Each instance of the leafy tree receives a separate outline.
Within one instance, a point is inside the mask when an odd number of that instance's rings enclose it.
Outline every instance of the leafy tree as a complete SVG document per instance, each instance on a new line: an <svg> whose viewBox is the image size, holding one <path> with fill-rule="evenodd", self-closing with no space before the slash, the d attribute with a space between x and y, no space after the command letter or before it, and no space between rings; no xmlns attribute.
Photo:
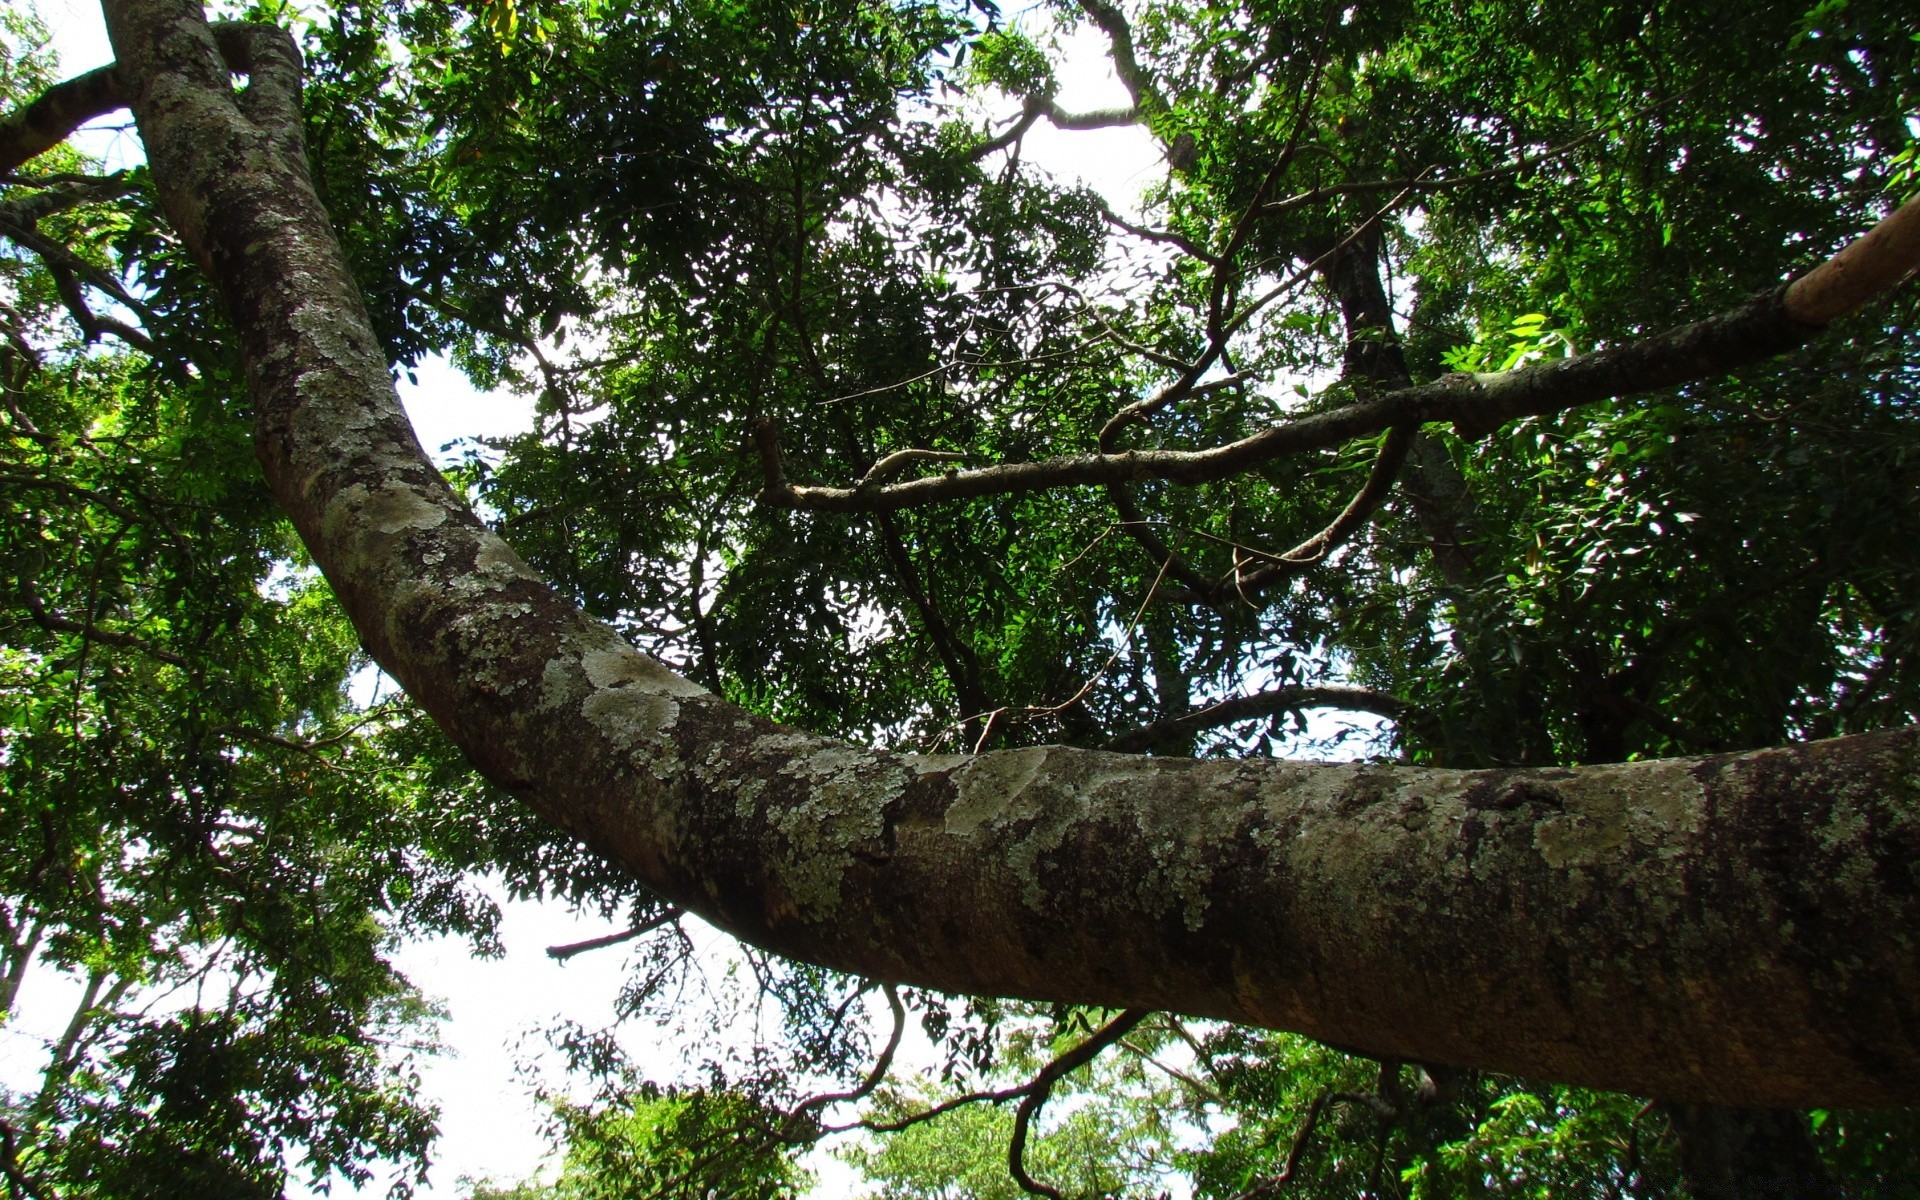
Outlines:
<svg viewBox="0 0 1920 1200"><path fill-rule="evenodd" d="M1439 4L1063 7L1104 36L1131 104L1099 114L1065 110L1043 47L988 7L858 3L340 5L305 30L305 66L269 10L208 28L187 0L106 0L117 66L58 85L29 63L8 78L40 98L0 126L0 167L22 169L90 114L131 106L152 168L114 179L49 159L9 184L9 497L19 679L5 766L71 834L18 820L25 897L63 964L143 983L206 974L198 946L234 943L233 998L128 1030L64 1107L35 1112L9 1177L83 1181L122 1146L272 1190L291 1157L353 1176L367 1156L423 1155L425 1119L404 1095L367 1109L383 1014L411 995L379 958L386 929L487 927L459 872L477 866L629 916L646 949L627 1008L667 1004L684 910L817 968L748 955L789 1035L696 1092L641 1088L593 1035L568 1044L614 1085L603 1104L565 1110L573 1188L706 1185L675 1162L730 1127L752 1191L792 1186L786 1153L849 1120L909 1130L861 1159L894 1194L939 1194L966 1130L1006 1129L1010 1180L1042 1195L1152 1186L1062 1146L1119 1129L1170 1163L1170 1110L1210 1135L1176 1161L1205 1194L1656 1194L1678 1170L1697 1194L1905 1169L1904 1118L1832 1110L1913 1100L1915 577L1912 291L1920 208L1909 202L1920 29L1907 6L1853 1L1796 7ZM540 427L454 473L517 549L484 526L413 445L388 374L442 348L480 381L535 393ZM1046 179L1018 155L1037 122L1145 126L1167 162L1138 214ZM342 688L358 659L345 623L483 774L585 849L466 780L406 709L354 712ZM1317 768L1265 760L1314 707L1372 714L1385 762ZM923 1126L932 1098L882 1086L908 1011L952 1054L955 1125ZM1177 1042L1182 1064L1113 1074L1048 1127L1043 1108L1104 1052L1147 1057ZM896 1029L873 1065L855 1008L886 980ZM892 984L1120 1009L961 1005ZM283 525L234 458L245 422ZM129 875L42 897L68 862ZM965 98L1004 93L1020 115L983 131ZM299 1029L332 1030L325 1062L277 1046ZM1380 1057L1373 1064L1247 1025L1290 1029ZM80 341L41 351L62 314ZM1148 1008L1242 1023L1187 1027ZM320 603L309 552L345 614Z"/></svg>

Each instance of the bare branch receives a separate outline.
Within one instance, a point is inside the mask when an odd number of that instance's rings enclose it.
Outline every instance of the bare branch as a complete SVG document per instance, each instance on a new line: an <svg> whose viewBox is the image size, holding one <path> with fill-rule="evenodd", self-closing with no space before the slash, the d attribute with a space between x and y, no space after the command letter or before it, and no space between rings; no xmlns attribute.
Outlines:
<svg viewBox="0 0 1920 1200"><path fill-rule="evenodd" d="M19 584L23 602L33 621L47 631L77 634L87 642L133 649L159 661L184 669L190 666L187 659L171 651L153 644L133 634L103 629L89 623L72 620L49 611L32 580L22 579Z"/></svg>
<svg viewBox="0 0 1920 1200"><path fill-rule="evenodd" d="M1190 713L1154 722L1110 740L1101 749L1129 753L1144 753L1157 745L1198 732L1247 720L1267 718L1286 712L1310 708L1331 708L1372 713L1398 721L1407 716L1410 706L1392 695L1370 689L1337 685L1286 687L1225 700Z"/></svg>
<svg viewBox="0 0 1920 1200"><path fill-rule="evenodd" d="M1059 1191L1032 1178L1025 1169L1025 1150L1032 1121L1044 1107L1057 1081L1087 1063L1122 1038L1149 1015L1149 1010L1132 1008L1123 1011L1085 1041L1050 1062L1028 1086L1026 1094L1016 1112L1014 1128L1008 1151L1009 1171L1016 1183L1026 1192L1056 1200L1066 1200Z"/></svg>
<svg viewBox="0 0 1920 1200"><path fill-rule="evenodd" d="M565 961L583 953L632 941L679 919L685 913L681 908L669 907L654 918L626 930L573 943L546 947L546 955L557 961Z"/></svg>
<svg viewBox="0 0 1920 1200"><path fill-rule="evenodd" d="M108 65L53 85L30 103L0 118L0 175L10 174L25 163L64 142L73 132L90 120L127 106L114 65Z"/></svg>
<svg viewBox="0 0 1920 1200"><path fill-rule="evenodd" d="M1447 421L1466 437L1481 437L1510 420L1560 411L1599 400L1672 387L1770 358L1800 345L1820 331L1788 312L1781 288L1737 309L1616 347L1498 374L1455 373L1428 383L1397 389L1370 400L1284 422L1236 442L1195 451L1153 450L1071 456L1042 461L1001 464L862 491L844 488L771 484L763 497L773 504L828 511L881 510L988 495L1154 479L1194 485L1228 478L1280 457L1334 446L1398 426ZM1920 259L1920 243L1911 250Z"/></svg>

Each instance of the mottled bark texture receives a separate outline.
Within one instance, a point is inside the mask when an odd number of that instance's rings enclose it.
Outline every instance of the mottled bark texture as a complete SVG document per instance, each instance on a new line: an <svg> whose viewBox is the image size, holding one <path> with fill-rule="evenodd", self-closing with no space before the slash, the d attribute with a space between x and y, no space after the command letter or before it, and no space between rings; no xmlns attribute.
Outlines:
<svg viewBox="0 0 1920 1200"><path fill-rule="evenodd" d="M491 778L674 901L769 949L874 977L959 991L1164 1009L1288 1029L1392 1059L1468 1065L1686 1100L1773 1106L1920 1101L1920 805L1920 733L1912 729L1745 755L1572 770L1457 772L1383 766L1163 760L1051 747L945 758L880 754L777 726L725 703L653 662L558 597L456 499L415 442L303 161L295 112L297 63L284 36L248 36L254 83L239 96L194 0L106 0L119 66L170 218L220 288L239 334L258 416L257 449L268 478L374 654ZM1389 423L1454 417L1456 400L1506 416L1539 409L1531 377L1435 386L1398 406ZM1586 392L1607 395L1610 368L1588 360L1564 368L1596 375ZM1694 339L1656 351L1684 378Z"/></svg>

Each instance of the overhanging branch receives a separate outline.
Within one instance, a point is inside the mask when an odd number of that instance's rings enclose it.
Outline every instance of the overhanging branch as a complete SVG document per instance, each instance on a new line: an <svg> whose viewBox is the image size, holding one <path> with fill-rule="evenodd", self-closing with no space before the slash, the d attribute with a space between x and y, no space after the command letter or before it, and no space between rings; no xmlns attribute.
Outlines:
<svg viewBox="0 0 1920 1200"><path fill-rule="evenodd" d="M1672 1098L1773 1106L1912 1104L1920 1087L1920 728L1738 755L1566 770L1462 772L1381 765L1154 759L1045 746L958 757L889 755L780 726L730 705L647 658L555 593L461 503L415 442L334 235L289 140L245 120L194 0L104 0L168 217L216 280L242 344L264 474L371 652L489 777L665 898L762 947L860 975L952 991L1183 1012L1291 1030L1394 1060L1469 1066ZM1143 463L1176 479L1417 421L1448 420L1474 425L1695 378L1777 352L1815 332L1778 293L1736 314L1620 349L1501 377L1441 381L1184 459L1143 453L1095 459L1070 483L1135 478Z"/></svg>
<svg viewBox="0 0 1920 1200"><path fill-rule="evenodd" d="M1343 407L1281 423L1239 441L1204 450L1161 450L1082 455L957 471L866 490L787 484L762 493L768 503L833 512L887 509L989 495L1156 479L1191 485L1220 481L1286 455L1332 447L1397 426L1451 423L1465 436L1480 437L1519 417L1551 413L1595 401L1653 391L1720 374L1776 356L1805 342L1841 311L1836 306L1850 299L1854 305L1898 282L1920 265L1920 199L1903 206L1873 231L1793 285L1762 296L1740 308L1626 344L1499 374L1453 374Z"/></svg>

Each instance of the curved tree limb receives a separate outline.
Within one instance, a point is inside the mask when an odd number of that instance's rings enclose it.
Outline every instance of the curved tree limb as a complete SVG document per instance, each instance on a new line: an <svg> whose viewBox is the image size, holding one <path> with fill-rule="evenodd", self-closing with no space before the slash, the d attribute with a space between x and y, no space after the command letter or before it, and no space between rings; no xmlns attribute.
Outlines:
<svg viewBox="0 0 1920 1200"><path fill-rule="evenodd" d="M1402 426L1389 430L1362 487L1328 526L1253 570L1243 572L1236 563L1234 582L1242 595L1271 585L1322 562L1336 549L1367 524L1390 492L1416 435L1411 428Z"/></svg>
<svg viewBox="0 0 1920 1200"><path fill-rule="evenodd" d="M0 176L7 175L37 156L61 144L86 122L128 106L114 66L108 65L51 86L27 106L0 118Z"/></svg>
<svg viewBox="0 0 1920 1200"><path fill-rule="evenodd" d="M965 156L969 161L977 162L1020 142L1042 116L1058 129L1077 131L1122 127L1141 123L1145 118L1138 106L1080 112L1072 112L1061 107L1050 95L1031 95L1024 99L1021 113L1005 131L971 148Z"/></svg>
<svg viewBox="0 0 1920 1200"><path fill-rule="evenodd" d="M1041 746L976 756L896 756L785 728L734 707L650 660L556 594L452 493L414 440L351 276L287 131L265 132L239 110L222 60L192 0L106 0L109 26L166 213L222 294L241 341L265 475L374 656L492 779L671 901L764 948L872 977L955 991L1171 1010L1293 1030L1385 1058L1478 1067L1671 1098L1762 1105L1913 1103L1920 1095L1920 730L1909 728L1754 753L1587 768L1467 772L1366 764L1182 761ZM1699 377L1772 354L1815 333L1777 293L1737 313L1629 346L1504 376L1442 380L1192 456L1090 456L1062 473L1066 482L1227 472L1268 456L1416 421L1489 422ZM1039 486L1031 463L961 479ZM893 501L926 495L920 481L879 489Z"/></svg>
<svg viewBox="0 0 1920 1200"><path fill-rule="evenodd" d="M802 1142L814 1140L807 1136L807 1126L813 1123L814 1115L836 1104L856 1102L865 1099L885 1080L902 1040L905 1027L905 1010L895 984L883 984L883 990L888 1002L891 1021L888 1039L866 1075L852 1089L816 1094L799 1103L789 1112L780 1132L781 1141ZM815 1125L815 1135L825 1132Z"/></svg>
<svg viewBox="0 0 1920 1200"><path fill-rule="evenodd" d="M1079 0L1080 8L1108 39L1110 56L1118 78L1132 100L1134 109L1145 114L1165 109L1167 105L1155 87L1150 75L1139 63L1131 26L1124 14L1112 0Z"/></svg>
<svg viewBox="0 0 1920 1200"><path fill-rule="evenodd" d="M1051 1200L1065 1200L1063 1194L1053 1187L1035 1180L1025 1169L1025 1151L1032 1123L1046 1103L1058 1081L1092 1060L1122 1038L1150 1014L1147 1010L1129 1009L1120 1013L1085 1041L1051 1061L1031 1082L1017 1109L1008 1151L1009 1172L1018 1186L1029 1194L1047 1197Z"/></svg>

